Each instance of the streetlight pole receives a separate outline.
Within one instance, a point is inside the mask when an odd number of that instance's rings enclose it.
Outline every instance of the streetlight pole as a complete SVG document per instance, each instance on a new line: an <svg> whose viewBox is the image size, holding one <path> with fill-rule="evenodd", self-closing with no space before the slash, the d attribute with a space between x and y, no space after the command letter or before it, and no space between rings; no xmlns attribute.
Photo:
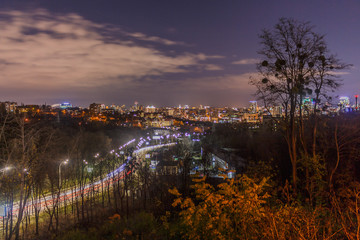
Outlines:
<svg viewBox="0 0 360 240"><path fill-rule="evenodd" d="M60 163L59 166L58 170L59 174L59 189L61 185L61 166L67 164L69 160L67 158L66 160Z"/></svg>
<svg viewBox="0 0 360 240"><path fill-rule="evenodd" d="M86 166L87 168L88 163L85 159L83 160L84 166L82 168L81 179L81 181L84 176L84 171ZM84 186L86 182L86 177L85 179L85 181Z"/></svg>

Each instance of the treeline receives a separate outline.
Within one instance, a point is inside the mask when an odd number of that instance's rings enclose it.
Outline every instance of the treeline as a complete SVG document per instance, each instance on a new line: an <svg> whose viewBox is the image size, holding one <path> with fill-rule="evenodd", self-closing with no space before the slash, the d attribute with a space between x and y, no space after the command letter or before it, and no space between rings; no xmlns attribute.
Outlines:
<svg viewBox="0 0 360 240"><path fill-rule="evenodd" d="M119 172L108 177L107 181L102 180L111 172L125 162L130 150L133 146L123 146L124 154L120 154L118 148L130 140L143 134L137 129L114 128L110 129L96 129L80 126L68 126L60 124L50 124L46 122L29 120L24 114L5 114L0 116L0 204L2 215L0 221L0 239L29 239L35 236L54 236L67 227L92 221L106 212L110 209L119 209L129 211L129 199L135 197L135 186L139 187L131 173L121 176ZM136 162L127 163L127 173L136 166ZM99 184L90 186L86 185L97 180Z"/></svg>
<svg viewBox="0 0 360 240"><path fill-rule="evenodd" d="M312 201L315 189L320 187L318 184L322 185L321 189L334 190L338 190L348 186L352 182L359 181L359 164L360 124L359 126L360 115L356 113L352 114L341 114L335 117L331 116L317 116L316 120L312 117L303 120L304 126L302 139L298 139L298 162L299 166L297 170L299 185L299 194L302 195ZM254 176L264 171L263 177L268 177L276 174L275 180L281 185L287 181L291 182L290 176L292 175L291 164L288 151L288 144L284 136L285 127L280 121L275 125L261 125L255 130L247 124L228 124L218 125L213 133L203 142L208 145L219 147L234 148L239 150L239 155L247 160L246 172L251 171ZM315 148L313 144L314 137L313 134L315 123L317 128Z"/></svg>

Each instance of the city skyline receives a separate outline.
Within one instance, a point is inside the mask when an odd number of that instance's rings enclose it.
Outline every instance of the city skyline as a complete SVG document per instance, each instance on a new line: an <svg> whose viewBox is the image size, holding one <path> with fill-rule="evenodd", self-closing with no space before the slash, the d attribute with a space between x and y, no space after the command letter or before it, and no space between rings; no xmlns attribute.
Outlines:
<svg viewBox="0 0 360 240"><path fill-rule="evenodd" d="M230 106L208 105L202 104L196 105L186 104L166 105L162 105L146 104L136 101L132 104L126 105L127 104L117 103L106 104L98 101L88 103L84 105L73 105L70 101L64 102L59 102L52 104L47 104L46 102L41 104L35 104L13 101L5 100L7 101L0 101L0 105L3 104L16 108L18 106L22 107L31 106L35 106L45 108L49 107L54 109L59 108L65 109L70 108L91 109L91 105L96 105L100 108L105 109L116 109L118 108L130 110L135 108L138 110L144 110L145 108L160 109L204 109L209 108L236 109L252 109L255 103L256 108L279 107L283 107L279 105L275 105L267 106L263 105L261 101L252 100L248 101L246 105ZM352 107L357 108L358 106L358 95L350 96L345 96L343 95L331 100L331 102L326 102L325 105L329 107L350 108ZM314 105L315 99L311 97L307 96L303 100L303 105L308 105L306 104Z"/></svg>
<svg viewBox="0 0 360 240"><path fill-rule="evenodd" d="M358 93L359 86L356 79L359 74L357 54L359 49L358 42L360 37L359 33L353 30L360 19L359 15L360 3L346 1L341 4L334 1L323 1L291 3L284 1L273 3L262 1L249 3L235 2L182 1L178 2L157 1L156 4L145 1L129 1L125 2L109 1L105 5L98 1L64 1L60 3L44 1L38 1L31 3L27 1L4 1L0 10L0 65L2 73L0 77L0 101L12 101L39 104L52 104L67 101L79 106L86 106L92 102L123 104L130 106L136 101L147 105L166 106L189 105L194 106L203 105L236 107L247 106L250 100L256 100L252 95L256 90L248 84L250 76L256 77L255 63L259 61L257 53L259 46L258 35L262 29L272 27L280 17L290 17L303 21L310 21L315 27L314 31L325 34L330 50L345 62L353 64L352 68L338 74L344 79L343 85L336 94L352 96Z"/></svg>

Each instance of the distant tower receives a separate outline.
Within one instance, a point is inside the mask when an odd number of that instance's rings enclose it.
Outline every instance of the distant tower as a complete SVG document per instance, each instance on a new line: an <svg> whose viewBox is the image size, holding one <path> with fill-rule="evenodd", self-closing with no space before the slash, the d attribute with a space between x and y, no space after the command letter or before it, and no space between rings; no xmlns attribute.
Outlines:
<svg viewBox="0 0 360 240"><path fill-rule="evenodd" d="M355 106L355 111L359 110L358 109L358 95L355 95L355 103L356 101Z"/></svg>
<svg viewBox="0 0 360 240"><path fill-rule="evenodd" d="M139 110L138 103L138 101L135 101L134 103L134 107L136 111Z"/></svg>

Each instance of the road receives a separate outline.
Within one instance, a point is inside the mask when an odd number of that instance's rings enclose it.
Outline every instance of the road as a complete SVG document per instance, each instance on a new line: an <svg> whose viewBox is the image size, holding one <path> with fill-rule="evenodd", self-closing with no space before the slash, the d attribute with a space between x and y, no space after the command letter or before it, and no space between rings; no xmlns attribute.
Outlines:
<svg viewBox="0 0 360 240"><path fill-rule="evenodd" d="M120 179L124 178L125 174L130 174L131 170L125 172L126 168L129 163L130 159L126 159L128 160L113 171L107 174L104 178L96 180L93 182L86 184L81 188L73 189L74 188L69 188L61 192L59 198L57 194L53 195L49 194L41 198L39 202L35 203L28 201L24 211L28 210L30 215L34 214L35 205L41 212L46 209L50 209L57 205L60 205L66 201L75 202L77 198L83 194L87 194L90 190L100 190L105 187L112 184ZM142 144L145 143L144 138L140 138L139 142L142 143L137 145L137 149L133 153L133 155L137 156L144 152L159 148L170 146L175 146L176 142L164 144L152 145L154 146L141 147ZM12 214L15 219L17 215L19 210L19 204L17 201L13 206ZM135 138L119 148L119 151L135 141ZM179 136L174 134L175 138ZM111 151L114 152L114 150Z"/></svg>

